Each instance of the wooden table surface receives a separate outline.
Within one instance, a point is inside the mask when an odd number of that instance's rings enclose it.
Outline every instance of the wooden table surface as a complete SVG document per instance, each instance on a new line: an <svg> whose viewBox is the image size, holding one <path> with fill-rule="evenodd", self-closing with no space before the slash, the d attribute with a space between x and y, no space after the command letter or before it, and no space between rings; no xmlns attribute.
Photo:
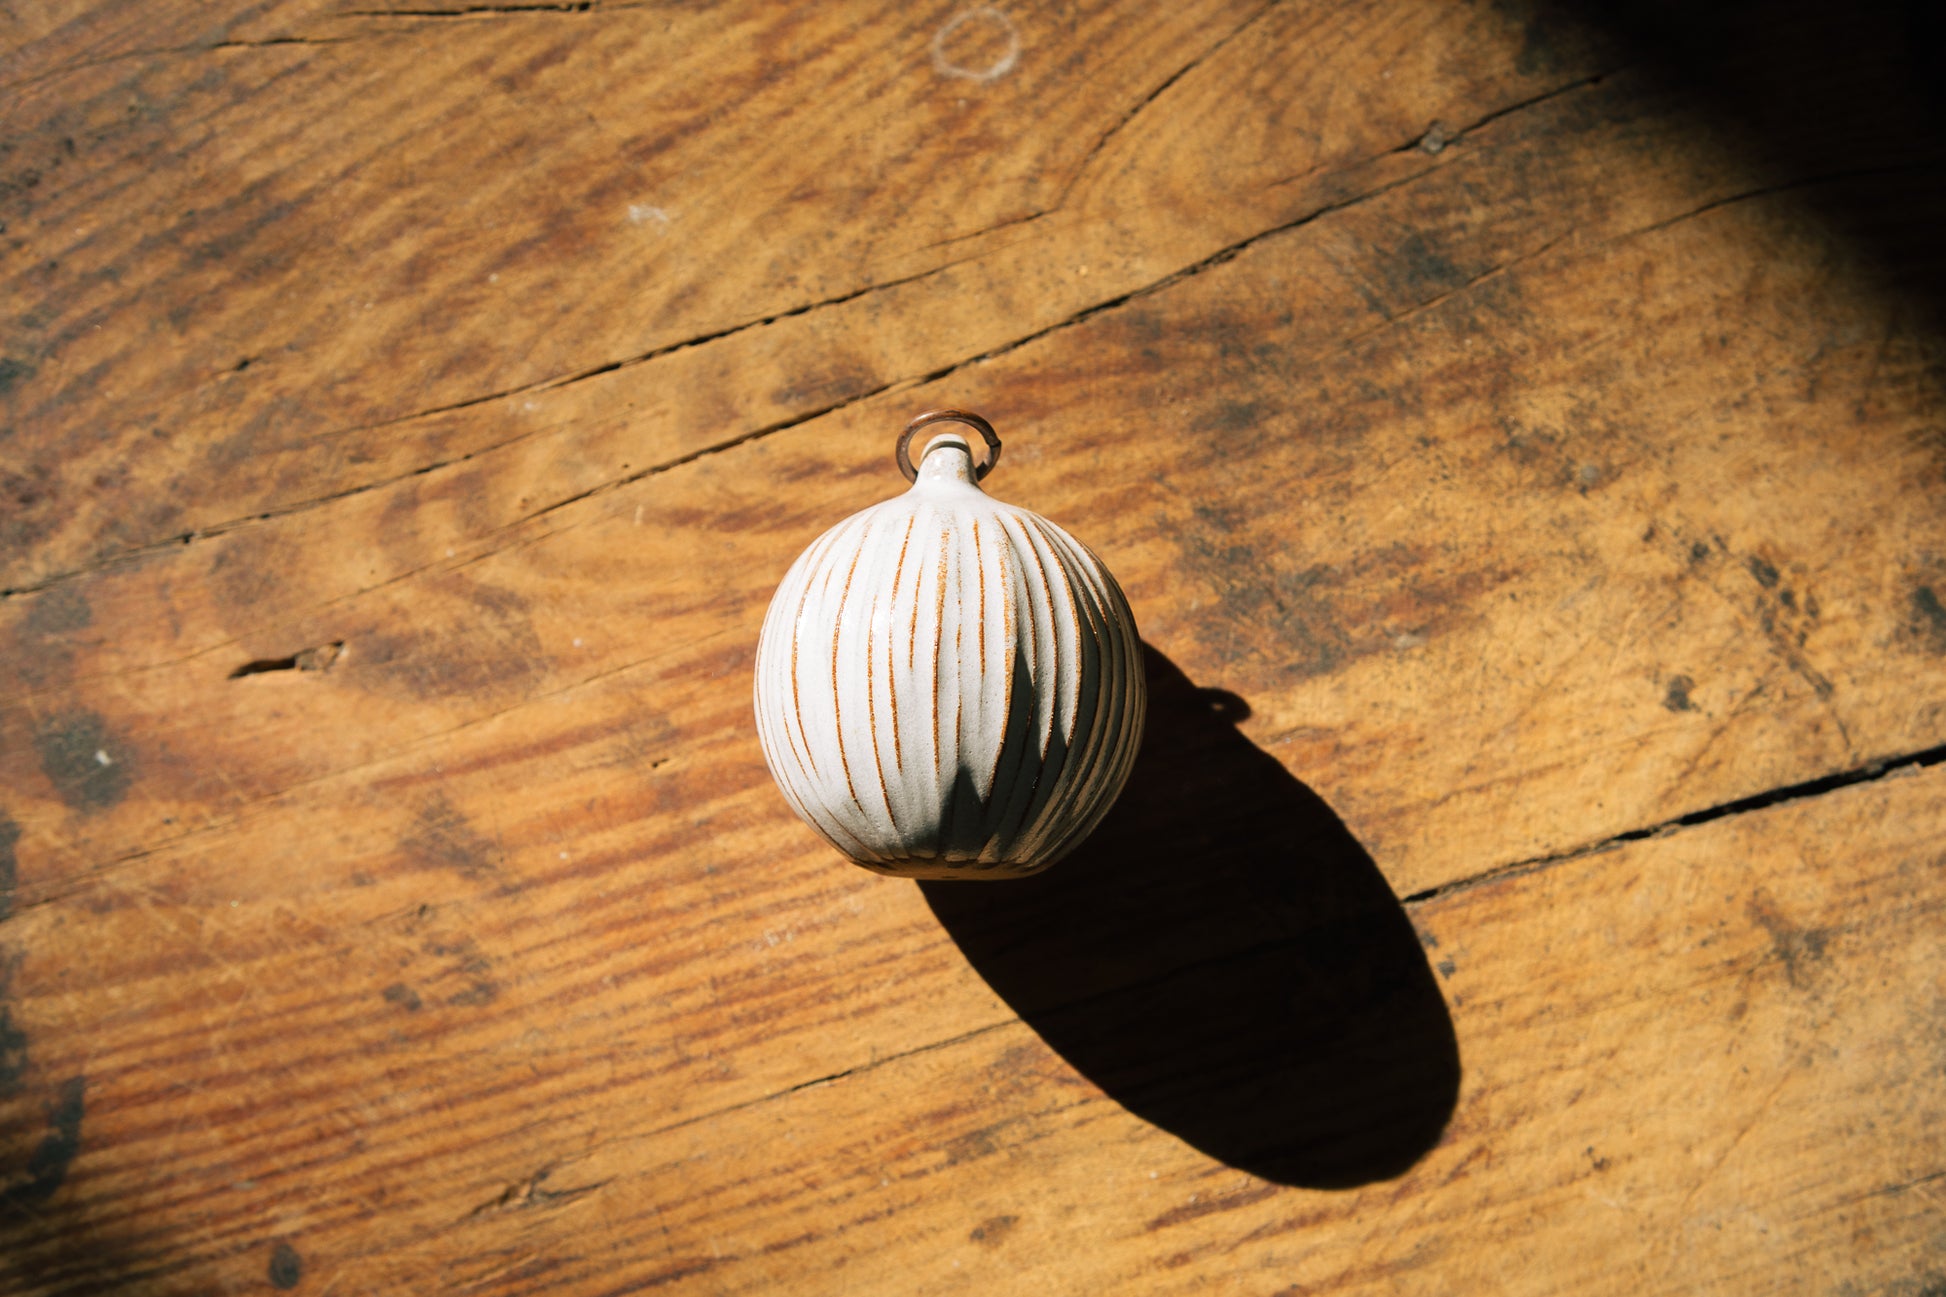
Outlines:
<svg viewBox="0 0 1946 1297"><path fill-rule="evenodd" d="M0 1272L6 1293L1888 1293L1946 1292L1946 421L1940 103L1923 86L1924 5L1617 6L1400 0L470 4L459 0L48 0L0 5ZM908 416L944 404L985 412L1008 445L990 490L1064 524L1119 574L1149 647L1150 728L1129 795L1081 853L1029 883L916 885L847 866L791 816L762 766L749 704L758 623L784 567L827 525L902 488L890 450Z"/></svg>

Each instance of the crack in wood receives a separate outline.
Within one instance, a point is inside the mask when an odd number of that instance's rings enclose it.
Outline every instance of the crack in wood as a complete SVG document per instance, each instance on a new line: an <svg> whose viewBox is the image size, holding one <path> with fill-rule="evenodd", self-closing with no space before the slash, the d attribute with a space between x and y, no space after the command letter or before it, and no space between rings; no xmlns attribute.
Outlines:
<svg viewBox="0 0 1946 1297"><path fill-rule="evenodd" d="M345 10L342 16L355 17L382 17L459 18L476 16L536 13L589 13L597 7L589 0L564 0L556 3L490 4L469 5L450 8L402 8Z"/></svg>
<svg viewBox="0 0 1946 1297"><path fill-rule="evenodd" d="M228 678L235 679L260 674L294 670L309 672L329 671L344 649L344 641L333 641L326 644L309 648L287 657L271 659L258 659L246 662L228 673Z"/></svg>
<svg viewBox="0 0 1946 1297"><path fill-rule="evenodd" d="M1875 760L1864 765L1760 792L1664 820L1652 825L1618 833L1592 843L1499 866L1408 895L1401 900L1407 906L1418 905L1488 883L1524 876L1649 838L1667 836L1695 826L1892 777L1946 762L1946 743L1902 755Z"/></svg>
<svg viewBox="0 0 1946 1297"><path fill-rule="evenodd" d="M547 1188L545 1183L557 1168L545 1165L527 1179L510 1185L498 1196L480 1204L466 1214L469 1219L500 1212L563 1206L597 1192L609 1183L608 1179L562 1188Z"/></svg>

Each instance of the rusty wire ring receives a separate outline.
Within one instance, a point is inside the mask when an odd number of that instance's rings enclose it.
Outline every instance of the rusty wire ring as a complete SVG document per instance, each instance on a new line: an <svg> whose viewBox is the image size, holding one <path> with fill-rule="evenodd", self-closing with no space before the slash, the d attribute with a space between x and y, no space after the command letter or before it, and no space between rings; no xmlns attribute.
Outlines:
<svg viewBox="0 0 1946 1297"><path fill-rule="evenodd" d="M989 452L984 463L975 463L975 481L983 480L997 463L1001 450L1001 441L991 424L985 418L973 413L950 409L939 409L920 414L906 426L898 440L895 455L898 466L908 481L916 481L917 473L909 457L909 444L915 433L921 428L935 423L956 422L973 428L981 433Z"/></svg>

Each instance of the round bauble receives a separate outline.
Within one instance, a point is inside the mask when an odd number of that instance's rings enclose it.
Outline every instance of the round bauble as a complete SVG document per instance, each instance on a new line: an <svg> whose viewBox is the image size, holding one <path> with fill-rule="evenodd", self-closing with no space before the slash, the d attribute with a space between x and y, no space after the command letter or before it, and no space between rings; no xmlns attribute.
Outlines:
<svg viewBox="0 0 1946 1297"><path fill-rule="evenodd" d="M1141 647L1128 602L1102 562L1063 529L1036 514L989 497L979 483L997 460L1001 442L983 418L960 411L934 411L912 421L899 440L897 460L912 482L904 494L851 516L824 534L794 562L771 602L758 647L754 696L758 733L769 768L793 809L839 851L869 870L905 877L987 879L1032 875L1070 851L1101 821L1127 780L1141 735L1145 698ZM969 440L954 431L932 438L915 472L906 449L919 428L950 421L979 430L985 454L977 468Z"/></svg>

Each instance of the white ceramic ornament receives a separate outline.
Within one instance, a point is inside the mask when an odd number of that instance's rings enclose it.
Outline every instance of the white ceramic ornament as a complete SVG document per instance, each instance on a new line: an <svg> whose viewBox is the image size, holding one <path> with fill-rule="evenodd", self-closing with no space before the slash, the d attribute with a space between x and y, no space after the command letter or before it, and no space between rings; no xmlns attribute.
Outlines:
<svg viewBox="0 0 1946 1297"><path fill-rule="evenodd" d="M755 707L760 741L771 772L795 812L852 861L879 873L918 878L1004 878L1036 873L1069 852L1100 822L1127 781L1140 738L1146 698L1135 620L1120 589L1098 558L1061 528L1029 511L990 498L978 484L997 462L1001 444L987 420L961 411L933 411L913 419L900 438L895 458L913 485L902 495L857 513L829 530L796 560L774 596L761 633L756 662ZM943 421L980 431L989 453L977 469L967 440L955 431L932 438L915 473L906 450L918 428Z"/></svg>

